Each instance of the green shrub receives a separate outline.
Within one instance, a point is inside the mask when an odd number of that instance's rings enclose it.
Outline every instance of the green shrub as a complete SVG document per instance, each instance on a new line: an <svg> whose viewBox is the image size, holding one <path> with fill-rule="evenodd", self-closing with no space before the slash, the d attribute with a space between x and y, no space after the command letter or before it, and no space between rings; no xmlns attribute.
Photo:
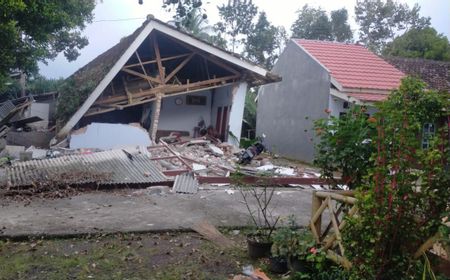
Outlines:
<svg viewBox="0 0 450 280"><path fill-rule="evenodd" d="M449 112L448 95L425 90L425 84L417 79L405 78L398 90L392 92L388 100L379 105L379 111L376 115L377 133L373 141L377 150L372 156L373 166L368 171L368 177L357 194L358 215L348 220L348 225L343 234L343 238L346 255L352 263L351 279L416 279L423 274L423 260L413 257L417 250L426 240L437 233L450 199L450 172L448 172L448 163L450 158L448 126L445 122ZM423 130L426 124L433 124L436 128L435 133L425 134Z"/></svg>

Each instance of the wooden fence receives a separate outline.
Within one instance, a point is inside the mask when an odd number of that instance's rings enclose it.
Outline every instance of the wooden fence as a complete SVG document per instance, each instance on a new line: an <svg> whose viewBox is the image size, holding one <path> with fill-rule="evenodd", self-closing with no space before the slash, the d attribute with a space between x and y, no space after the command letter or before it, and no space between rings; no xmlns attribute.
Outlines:
<svg viewBox="0 0 450 280"><path fill-rule="evenodd" d="M357 213L357 209L355 204L356 200L352 191L314 191L312 199L312 214L310 222L311 231L318 244L322 245L322 249L327 252L328 257L348 269L352 265L345 256L345 249L342 242L341 233L346 224L345 217L351 217ZM322 232L322 224L324 220L322 216L325 212L329 212L329 220L324 230Z"/></svg>
<svg viewBox="0 0 450 280"><path fill-rule="evenodd" d="M352 264L345 256L345 249L342 242L341 233L346 228L346 217L351 217L357 215L358 210L356 204L357 200L354 196L354 191L314 191L312 198L312 211L310 223L310 227L317 244L325 251L330 259L347 269L351 268ZM419 258L427 251L432 248L435 243L439 240L440 235L438 233L431 237L419 247L414 256L415 258ZM329 221L324 216L325 212L329 212ZM323 231L321 226L327 225Z"/></svg>

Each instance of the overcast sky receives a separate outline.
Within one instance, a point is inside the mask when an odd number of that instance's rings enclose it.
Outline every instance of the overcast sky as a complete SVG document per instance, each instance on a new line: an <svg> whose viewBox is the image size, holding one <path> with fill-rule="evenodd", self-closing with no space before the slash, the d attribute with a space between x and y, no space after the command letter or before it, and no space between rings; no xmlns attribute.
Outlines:
<svg viewBox="0 0 450 280"><path fill-rule="evenodd" d="M122 38L130 34L143 23L147 14L152 14L157 18L164 21L171 20L171 14L165 11L161 7L162 0L143 0L143 5L139 5L137 0L103 0L98 2L94 11L95 17L93 22L83 31L89 40L89 45L82 49L80 57L74 62L68 62L61 54L53 61L49 61L48 65L40 64L40 73L49 78L67 77L94 58L114 45ZM267 14L270 21L275 25L283 25L288 31L296 18L296 11L307 3L312 6L320 6L327 11L335 10L344 7L349 11L349 20L354 33L358 33L354 18L354 7L356 0L322 0L318 1L308 0L253 0L260 10L264 10ZM421 7L421 15L431 17L432 26L448 37L450 33L450 0L399 0L405 2L411 7L417 2ZM208 20L212 24L219 20L216 6L228 0L211 0L202 2L208 16ZM129 19L122 21L113 21L120 19Z"/></svg>

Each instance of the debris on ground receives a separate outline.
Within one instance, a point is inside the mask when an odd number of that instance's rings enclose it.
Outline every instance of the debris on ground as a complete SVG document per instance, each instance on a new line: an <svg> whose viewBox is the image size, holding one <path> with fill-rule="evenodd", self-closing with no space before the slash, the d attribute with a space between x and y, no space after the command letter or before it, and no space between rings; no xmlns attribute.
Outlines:
<svg viewBox="0 0 450 280"><path fill-rule="evenodd" d="M98 142L93 131L89 130L90 126L73 133L70 144L72 148L56 147L45 149L30 147L7 145L0 155L0 164L5 165L6 181L3 188L12 194L21 192L27 194L46 193L56 190L47 188L51 184L56 184L58 189L76 188L81 191L88 185L98 187L108 186L108 188L135 185L146 186L163 183L172 186L172 193L195 194L203 183L223 187L233 184L231 174L238 172L243 175L243 181L252 184L259 184L258 176L264 176L269 184L322 190L325 181L319 178L320 174L303 166L288 163L280 163L279 159L267 153L249 153L249 149L244 150L227 143L222 143L210 136L195 138L177 135L166 137L157 144L149 145L148 133L141 128L130 125L124 125L123 129L146 134L146 145L115 149L111 149L87 143ZM107 146L118 144L117 140L110 140ZM231 195L235 192L231 189L226 189L227 193ZM245 157L245 165L240 164ZM80 174L89 174L79 178ZM59 193L55 196L65 196ZM257 142L254 147L259 147ZM120 129L116 125L114 129Z"/></svg>
<svg viewBox="0 0 450 280"><path fill-rule="evenodd" d="M195 231L200 234L208 240L212 242L219 247L223 249L227 249L235 247L236 245L234 242L226 237L221 233L210 223L206 220L204 220L200 222L193 225L192 228Z"/></svg>

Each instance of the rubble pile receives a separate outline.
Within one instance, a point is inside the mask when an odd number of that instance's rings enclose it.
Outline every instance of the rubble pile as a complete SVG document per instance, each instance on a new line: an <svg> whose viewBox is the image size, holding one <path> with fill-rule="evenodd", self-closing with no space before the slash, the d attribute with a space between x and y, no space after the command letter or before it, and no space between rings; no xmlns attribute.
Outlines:
<svg viewBox="0 0 450 280"><path fill-rule="evenodd" d="M163 143L163 145L153 146L149 147L149 151L153 159L162 171L185 170L192 171L196 174L202 176L229 176L229 173L234 171L240 150L229 144L223 143L217 145L208 140L202 139L194 139L170 144Z"/></svg>

